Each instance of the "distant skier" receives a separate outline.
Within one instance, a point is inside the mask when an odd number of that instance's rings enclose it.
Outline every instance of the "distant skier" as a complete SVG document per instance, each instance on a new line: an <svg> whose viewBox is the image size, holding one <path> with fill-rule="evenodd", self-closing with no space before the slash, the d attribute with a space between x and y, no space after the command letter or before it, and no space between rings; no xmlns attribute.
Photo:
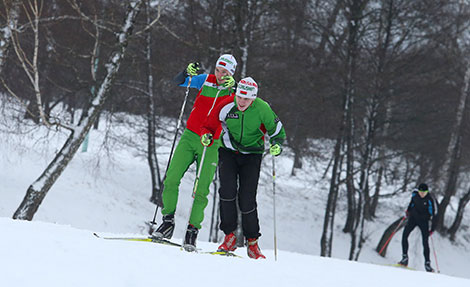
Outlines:
<svg viewBox="0 0 470 287"><path fill-rule="evenodd" d="M402 259L398 264L405 266L408 266L408 238L410 234L417 225L420 228L422 236L423 250L425 261L425 269L429 272L435 272L431 266L430 257L430 252L428 240L429 236L434 232L437 221L437 204L434 198L429 192L428 187L425 183L421 183L412 193L411 200L406 211L406 216L408 219L407 223L404 229L402 240Z"/></svg>
<svg viewBox="0 0 470 287"><path fill-rule="evenodd" d="M235 58L229 54L224 54L216 61L214 74L206 74L196 75L199 68L196 63L190 63L185 70L175 77L174 82L181 86L187 86L191 77L190 87L195 88L199 90L184 131L176 148L167 171L162 195L163 205L162 213L164 222L153 232L152 236L159 239L164 238L170 239L173 234L175 223L174 216L177 204L180 181L192 163L196 161L198 169L202 155L203 149L200 143L201 128L202 124L216 104L233 94L232 88L235 83L233 76L237 65ZM204 217L204 210L208 202L209 187L213 179L218 160L219 135L221 131L220 127L214 134L215 141L213 145L207 148L198 184L183 246L186 251L196 251L196 238Z"/></svg>
<svg viewBox="0 0 470 287"><path fill-rule="evenodd" d="M219 151L219 161L220 187L219 191L221 220L220 227L225 234L224 242L218 247L219 251L234 251L236 247L236 237L234 233L237 227L237 213L236 200L238 196L239 207L242 214L242 223L243 233L248 242L247 252L249 257L256 259L265 257L261 252L257 242L260 237L256 198L261 162L265 147L265 133L270 137L270 152L274 157L282 152L281 146L286 136L282 123L272 110L268 103L257 97L258 91L258 84L250 77L241 80L237 85L236 96L231 96L220 103L210 115L203 127L201 141L203 145L211 145L213 136L222 123L223 130L222 139L222 145Z"/></svg>

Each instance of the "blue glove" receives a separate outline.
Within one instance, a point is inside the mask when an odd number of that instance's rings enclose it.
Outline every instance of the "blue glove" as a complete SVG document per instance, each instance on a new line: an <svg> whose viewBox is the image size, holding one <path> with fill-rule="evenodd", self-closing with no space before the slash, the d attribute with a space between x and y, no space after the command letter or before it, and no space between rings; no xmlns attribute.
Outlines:
<svg viewBox="0 0 470 287"><path fill-rule="evenodd" d="M282 151L281 145L277 144L272 145L271 143L270 149L270 151L269 149L271 155L276 156L280 155Z"/></svg>

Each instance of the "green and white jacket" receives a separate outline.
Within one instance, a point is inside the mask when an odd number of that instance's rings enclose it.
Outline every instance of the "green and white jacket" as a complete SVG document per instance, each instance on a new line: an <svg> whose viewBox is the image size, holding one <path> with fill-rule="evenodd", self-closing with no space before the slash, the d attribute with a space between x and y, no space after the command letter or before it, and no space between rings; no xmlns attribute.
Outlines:
<svg viewBox="0 0 470 287"><path fill-rule="evenodd" d="M243 112L238 110L236 102L236 97L233 95L220 102L212 111L204 123L201 129L201 134L209 133L214 134L221 125L223 130L222 135L222 147L227 149L245 154L255 153L262 154L265 149L265 136L267 135L271 144L282 144L286 137L285 131L282 123L267 102L257 97L250 106Z"/></svg>

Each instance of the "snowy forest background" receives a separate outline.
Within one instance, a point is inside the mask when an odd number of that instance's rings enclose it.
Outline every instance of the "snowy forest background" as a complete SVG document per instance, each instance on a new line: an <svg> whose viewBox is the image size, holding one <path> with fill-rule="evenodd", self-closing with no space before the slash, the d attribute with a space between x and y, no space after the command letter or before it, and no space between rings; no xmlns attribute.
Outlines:
<svg viewBox="0 0 470 287"><path fill-rule="evenodd" d="M440 202L438 233L452 241L458 236L468 236L468 224L462 224L470 197L469 167L470 161L469 113L467 108L470 77L470 2L461 0L437 1L378 0L296 1L215 1L19 0L3 0L0 5L0 60L1 100L2 132L32 134L45 126L50 134L68 134L47 167L24 193L24 199L11 216L16 219L32 220L48 192L87 139L88 132L104 122L109 136L118 124L125 123L129 116L142 117L142 125L131 123L136 136L146 138L147 145L136 145L129 138L128 147L147 156L152 184L148 191L150 201L158 204L167 153L158 153L158 138L171 138L184 96L184 88L175 88L170 80L190 62L199 60L205 73L211 73L219 54L232 53L239 60L235 80L251 75L260 85L260 97L268 101L282 120L288 136L285 155L292 158L291 176L297 176L309 161L328 162L322 175L329 180L321 240L321 255L331 257L337 204L347 203L342 232L350 236L349 260L357 260L366 237L364 227L375 219L381 201L408 194L417 183L425 181ZM403 214L398 212L383 237L387 239ZM194 100L193 90L186 111L186 117ZM385 192L383 186L395 186L394 190ZM318 142L328 143L328 150Z"/></svg>

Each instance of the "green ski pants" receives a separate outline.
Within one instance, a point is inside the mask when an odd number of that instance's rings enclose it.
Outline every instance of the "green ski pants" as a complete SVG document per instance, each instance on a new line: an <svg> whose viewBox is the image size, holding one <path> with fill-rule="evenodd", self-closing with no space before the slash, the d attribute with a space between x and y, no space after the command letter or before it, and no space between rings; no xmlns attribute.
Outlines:
<svg viewBox="0 0 470 287"><path fill-rule="evenodd" d="M192 131L185 129L175 150L168 169L166 175L164 182L164 188L162 197L163 201L162 215L175 214L178 199L179 187L182 178L192 163L196 161L197 166L196 175L198 171L203 151L203 146L200 142L200 136ZM190 217L189 223L199 229L204 218L204 210L208 203L209 188L214 176L217 167L218 159L218 149L220 145L220 140L215 140L211 146L207 147L201 173L196 192Z"/></svg>

